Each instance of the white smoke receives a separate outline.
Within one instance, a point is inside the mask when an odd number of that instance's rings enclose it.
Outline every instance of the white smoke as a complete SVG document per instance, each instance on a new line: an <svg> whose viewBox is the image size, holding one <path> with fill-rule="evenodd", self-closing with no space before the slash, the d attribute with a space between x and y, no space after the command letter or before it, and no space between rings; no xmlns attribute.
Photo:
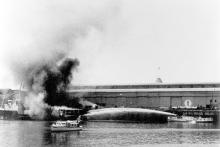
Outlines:
<svg viewBox="0 0 220 147"><path fill-rule="evenodd" d="M46 114L45 113L45 109L51 107L45 103L44 102L45 95L46 93L42 86L43 82L47 77L47 73L45 71L41 71L41 73L39 73L39 76L33 76L33 82L34 84L27 86L32 86L27 89L30 89L27 94L27 95L24 99L24 106L26 110L25 109L25 114L27 114L32 117L35 116L37 116L38 119L42 119L44 118ZM31 77L32 74L33 73L29 73ZM30 72L34 72L36 71L32 71ZM28 76L27 78L29 78Z"/></svg>
<svg viewBox="0 0 220 147"><path fill-rule="evenodd" d="M50 106L49 106L43 102L44 97L45 97L44 93L28 93L27 97L25 97L25 101L24 106L25 106L27 110L26 109L24 113L27 114L32 117L35 116L40 119L43 119L44 118L46 114L45 115L45 110L46 108L50 108Z"/></svg>
<svg viewBox="0 0 220 147"><path fill-rule="evenodd" d="M117 17L119 10L119 3L111 0L97 0L93 1L85 0L81 2L74 0L72 1L62 2L58 0L44 0L34 1L24 0L18 1L14 0L5 4L3 9L1 9L2 13L6 15L0 28L1 32L0 37L1 41L0 48L1 46L0 55L1 65L4 69L5 73L3 74L13 78L6 81L14 81L15 85L19 85L26 77L27 69L34 66L38 66L45 63L48 64L53 64L65 57L69 57L73 58L77 57L80 61L84 60L87 62L92 62L84 58L97 53L92 53L100 42L102 42L102 34L104 37L106 25ZM79 51L85 43L91 46L86 45L87 50ZM15 87L19 86L12 86Z"/></svg>

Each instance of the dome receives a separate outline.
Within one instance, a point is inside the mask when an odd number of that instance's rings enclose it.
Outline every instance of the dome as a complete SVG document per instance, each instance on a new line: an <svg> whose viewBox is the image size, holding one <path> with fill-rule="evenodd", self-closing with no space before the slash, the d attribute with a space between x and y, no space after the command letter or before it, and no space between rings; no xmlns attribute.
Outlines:
<svg viewBox="0 0 220 147"><path fill-rule="evenodd" d="M155 82L158 83L163 83L161 78L157 78Z"/></svg>

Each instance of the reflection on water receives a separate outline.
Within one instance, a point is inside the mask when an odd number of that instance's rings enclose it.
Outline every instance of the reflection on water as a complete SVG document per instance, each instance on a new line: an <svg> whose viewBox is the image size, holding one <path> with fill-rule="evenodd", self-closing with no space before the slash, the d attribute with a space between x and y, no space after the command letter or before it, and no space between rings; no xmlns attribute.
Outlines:
<svg viewBox="0 0 220 147"><path fill-rule="evenodd" d="M43 135L43 143L45 146L48 145L54 146L56 145L63 146L61 145L66 146L71 146L71 141L76 141L74 140L80 137L80 133L79 131L73 132L55 132L45 131Z"/></svg>
<svg viewBox="0 0 220 147"><path fill-rule="evenodd" d="M83 147L94 146L98 147L107 146L136 146L150 144L203 144L209 146L209 144L220 144L220 129L218 125L210 123L191 124L189 123L175 123L155 124L133 123L100 122L87 122L84 126L84 130L79 132L65 132L55 133L49 131L49 126L50 122L36 121L10 121L0 120L0 147L9 146L23 147L30 146L44 146L48 147L59 146L68 146L66 147L74 146Z"/></svg>

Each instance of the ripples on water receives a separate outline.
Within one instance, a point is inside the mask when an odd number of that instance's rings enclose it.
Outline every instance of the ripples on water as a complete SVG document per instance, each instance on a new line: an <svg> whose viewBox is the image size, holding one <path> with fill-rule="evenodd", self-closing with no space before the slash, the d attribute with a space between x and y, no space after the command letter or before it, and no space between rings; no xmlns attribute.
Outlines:
<svg viewBox="0 0 220 147"><path fill-rule="evenodd" d="M100 122L87 122L84 126L84 130L80 132L70 132L52 133L48 130L49 122L37 121L10 121L0 120L0 147L8 146L12 147L13 146L20 147L31 146L44 146L48 147L57 146L65 146L69 147L73 146L82 147L87 147L120 146L142 146L150 144L160 145L163 144L194 144L198 145L201 144L209 146L210 145L216 145L220 144L220 129L217 125L210 123L191 124L189 123L175 123L155 124L133 123Z"/></svg>

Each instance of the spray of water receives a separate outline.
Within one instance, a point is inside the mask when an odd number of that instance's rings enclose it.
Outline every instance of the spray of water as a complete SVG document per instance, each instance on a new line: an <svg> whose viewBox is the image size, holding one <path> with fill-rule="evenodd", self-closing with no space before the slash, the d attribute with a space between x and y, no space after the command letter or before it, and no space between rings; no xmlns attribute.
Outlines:
<svg viewBox="0 0 220 147"><path fill-rule="evenodd" d="M136 108L103 108L105 109L91 110L90 109L89 113L85 114L84 117L89 120L101 120L126 121L132 121L149 122L155 122L159 123L162 122L166 122L168 116L172 116L176 115L171 113L148 109Z"/></svg>

